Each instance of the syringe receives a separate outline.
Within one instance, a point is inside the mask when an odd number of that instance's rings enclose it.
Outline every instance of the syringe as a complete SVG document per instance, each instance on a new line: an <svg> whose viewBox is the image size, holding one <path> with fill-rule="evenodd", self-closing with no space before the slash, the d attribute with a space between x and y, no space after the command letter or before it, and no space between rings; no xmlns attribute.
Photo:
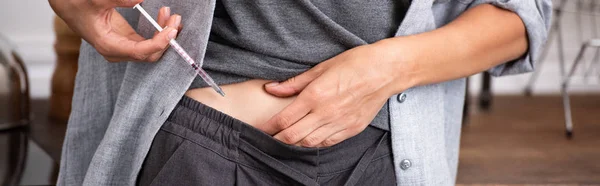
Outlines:
<svg viewBox="0 0 600 186"><path fill-rule="evenodd" d="M169 43L175 50L186 62L190 64L192 68L196 71L199 76L219 94L224 97L226 95L223 91L205 71L201 68L203 64L197 65L196 63L180 45L173 39L171 39ZM154 27L160 32L164 29L139 5L139 4L134 5L134 9L138 9L144 17L149 20Z"/></svg>

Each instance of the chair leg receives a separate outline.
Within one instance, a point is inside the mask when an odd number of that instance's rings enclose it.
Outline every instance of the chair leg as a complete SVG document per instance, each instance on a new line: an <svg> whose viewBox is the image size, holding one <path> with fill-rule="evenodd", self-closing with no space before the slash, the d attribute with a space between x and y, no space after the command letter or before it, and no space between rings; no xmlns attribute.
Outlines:
<svg viewBox="0 0 600 186"><path fill-rule="evenodd" d="M556 33L557 46L558 52L559 62L559 66L561 78L565 78L566 75L565 70L565 61L563 41L563 36L561 26L562 9L557 9L555 13L556 21L554 24ZM565 4L566 0L562 0L560 6L561 8L564 7L564 2Z"/></svg>
<svg viewBox="0 0 600 186"><path fill-rule="evenodd" d="M570 139L572 138L573 127L571 110L570 105L570 101L569 96L567 90L567 85L565 84L563 84L561 88L563 103L565 118L566 133L565 133L567 138Z"/></svg>
<svg viewBox="0 0 600 186"><path fill-rule="evenodd" d="M563 100L563 104L565 116L566 137L571 140L573 133L573 126L571 110L570 105L570 101L568 93L568 86L570 78L572 77L577 67L584 55L587 48L587 44L584 44L579 51L577 56L574 61L568 73L563 76L563 79L561 85L561 91Z"/></svg>
<svg viewBox="0 0 600 186"><path fill-rule="evenodd" d="M582 25L581 20L582 22L582 16L583 12L582 9L584 5L582 0L577 0L576 7L576 18L575 18L577 38L580 43L583 43L584 41L582 30Z"/></svg>
<svg viewBox="0 0 600 186"><path fill-rule="evenodd" d="M589 65L586 67L583 66L586 66L584 65L581 66L584 67L584 75L583 75L585 83L587 83L588 80L590 75L593 75L593 71L595 70L594 66L595 67L600 59L600 48L597 48L596 50L593 58Z"/></svg>
<svg viewBox="0 0 600 186"><path fill-rule="evenodd" d="M491 74L488 72L484 72L482 75L482 88L479 97L479 105L480 109L485 110L483 111L488 111L492 103L491 81Z"/></svg>

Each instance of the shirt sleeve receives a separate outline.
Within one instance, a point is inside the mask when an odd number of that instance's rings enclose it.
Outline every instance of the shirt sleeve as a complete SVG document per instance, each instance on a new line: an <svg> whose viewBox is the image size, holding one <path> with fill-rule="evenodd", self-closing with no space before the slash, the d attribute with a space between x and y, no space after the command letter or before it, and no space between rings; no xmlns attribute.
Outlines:
<svg viewBox="0 0 600 186"><path fill-rule="evenodd" d="M502 76L530 72L534 70L536 60L537 60L546 41L551 22L552 10L552 0L474 0L469 6L469 8L482 4L491 4L496 6L516 13L521 19L525 25L529 44L527 53L518 59L496 66L488 70L489 73L494 76Z"/></svg>

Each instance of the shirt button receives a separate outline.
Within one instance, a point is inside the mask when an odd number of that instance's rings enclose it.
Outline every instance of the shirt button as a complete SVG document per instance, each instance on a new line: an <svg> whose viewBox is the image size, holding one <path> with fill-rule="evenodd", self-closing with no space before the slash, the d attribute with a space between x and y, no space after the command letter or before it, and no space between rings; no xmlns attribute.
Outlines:
<svg viewBox="0 0 600 186"><path fill-rule="evenodd" d="M407 95L404 93L400 93L402 94L398 95L397 100L399 103L403 103L406 99Z"/></svg>
<svg viewBox="0 0 600 186"><path fill-rule="evenodd" d="M406 170L410 168L411 166L411 162L407 159L405 159L400 162L400 167L402 170Z"/></svg>

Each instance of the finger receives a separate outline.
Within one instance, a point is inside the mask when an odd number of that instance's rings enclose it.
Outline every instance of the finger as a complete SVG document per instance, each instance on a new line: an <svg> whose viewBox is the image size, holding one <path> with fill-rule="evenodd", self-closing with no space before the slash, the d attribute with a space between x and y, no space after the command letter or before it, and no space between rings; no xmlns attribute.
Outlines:
<svg viewBox="0 0 600 186"><path fill-rule="evenodd" d="M323 69L323 65L318 65L297 76L291 78L283 82L272 82L265 85L265 90L269 93L276 96L281 97L287 97L295 95L302 91L307 85L315 79L322 73Z"/></svg>
<svg viewBox="0 0 600 186"><path fill-rule="evenodd" d="M331 136L335 134L344 130L346 128L342 125L333 123L329 123L321 126L309 134L299 142L297 143L301 146L306 147L318 147L322 146L323 142Z"/></svg>
<svg viewBox="0 0 600 186"><path fill-rule="evenodd" d="M175 28L179 28L181 26L181 22L182 18L180 15L176 14L171 16L167 19L166 25L169 27Z"/></svg>
<svg viewBox="0 0 600 186"><path fill-rule="evenodd" d="M167 23L171 15L170 11L171 13L170 7L162 7L159 11L158 17L157 20L158 24L163 28L167 26Z"/></svg>
<svg viewBox="0 0 600 186"><path fill-rule="evenodd" d="M165 21L166 26L172 28L176 28L181 27L181 16L177 15L173 15ZM168 46L165 46L162 50L152 54L151 55L148 59L148 61L156 61L162 57L164 53L168 48ZM180 30L179 28L178 30ZM163 31L164 33L164 30Z"/></svg>
<svg viewBox="0 0 600 186"><path fill-rule="evenodd" d="M162 7L159 11L158 15L157 20L158 25L162 28L165 28L167 26L166 24L169 19L170 15L170 8L168 7ZM154 35L157 35L159 32L160 31L155 31Z"/></svg>
<svg viewBox="0 0 600 186"><path fill-rule="evenodd" d="M340 131L330 136L321 143L318 147L329 147L337 144L358 134L358 133L354 131L349 129L345 129L345 130Z"/></svg>
<svg viewBox="0 0 600 186"><path fill-rule="evenodd" d="M126 57L130 60L137 61L148 61L147 59L154 53L161 51L166 47L167 47L170 40L176 37L178 31L174 28L168 27L158 34L151 39L143 40L136 39L142 37L138 35L127 37L116 36L108 37L106 38L119 38L112 40L102 40L98 41L101 42L98 46L102 48L100 50L103 55L107 55L115 57L118 56Z"/></svg>
<svg viewBox="0 0 600 186"><path fill-rule="evenodd" d="M291 126L277 133L274 138L287 144L295 144L302 140L309 134L324 124L319 122L320 116L313 114L309 114L300 120ZM318 145L319 143L313 144Z"/></svg>
<svg viewBox="0 0 600 186"><path fill-rule="evenodd" d="M306 103L300 99L296 99L289 105L277 114L268 120L265 124L256 126L259 129L263 131L268 134L273 135L289 127L304 117L309 113L310 109Z"/></svg>
<svg viewBox="0 0 600 186"><path fill-rule="evenodd" d="M177 29L180 30L184 29L183 28L183 25L184 24L180 23Z"/></svg>

